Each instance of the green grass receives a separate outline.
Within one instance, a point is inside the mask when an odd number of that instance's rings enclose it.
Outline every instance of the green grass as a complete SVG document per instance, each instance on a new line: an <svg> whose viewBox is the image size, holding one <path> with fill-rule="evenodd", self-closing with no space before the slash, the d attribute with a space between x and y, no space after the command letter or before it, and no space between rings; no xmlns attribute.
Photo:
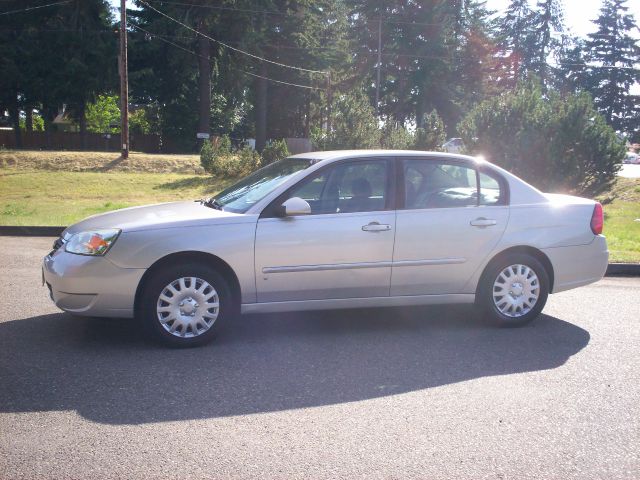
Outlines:
<svg viewBox="0 0 640 480"><path fill-rule="evenodd" d="M611 191L597 198L603 203L605 217L604 234L607 238L611 262L623 262L640 263L640 221L634 221L640 218L640 179L619 178L616 184Z"/></svg>
<svg viewBox="0 0 640 480"><path fill-rule="evenodd" d="M180 200L191 200L213 195L236 179L215 179L209 176L168 173L130 173L60 172L18 170L14 168L0 168L0 225L42 225L65 226L76 222L90 215L132 206Z"/></svg>

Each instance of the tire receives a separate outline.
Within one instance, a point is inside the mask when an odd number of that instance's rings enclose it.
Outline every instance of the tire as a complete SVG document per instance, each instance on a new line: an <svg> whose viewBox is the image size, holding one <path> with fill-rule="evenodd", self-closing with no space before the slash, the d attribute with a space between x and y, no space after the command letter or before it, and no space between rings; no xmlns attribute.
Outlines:
<svg viewBox="0 0 640 480"><path fill-rule="evenodd" d="M144 287L140 307L141 319L150 335L158 341L170 347L192 347L204 345L212 341L221 327L234 313L236 309L228 282L215 270L202 264L189 263L165 268L153 274Z"/></svg>
<svg viewBox="0 0 640 480"><path fill-rule="evenodd" d="M478 290L478 303L482 310L485 318L489 321L501 327L517 327L525 325L538 317L545 305L549 294L549 276L543 265L533 256L526 254L509 254L492 261L482 277Z"/></svg>

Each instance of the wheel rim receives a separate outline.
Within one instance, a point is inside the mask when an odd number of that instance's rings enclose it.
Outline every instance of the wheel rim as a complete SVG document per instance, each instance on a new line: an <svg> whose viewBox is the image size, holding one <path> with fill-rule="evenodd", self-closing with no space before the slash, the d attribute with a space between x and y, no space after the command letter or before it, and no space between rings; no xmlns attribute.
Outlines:
<svg viewBox="0 0 640 480"><path fill-rule="evenodd" d="M493 286L493 301L495 306L501 314L511 318L516 318L527 314L533 309L538 301L540 293L540 283L537 275L533 269L526 265L518 264L514 264L505 268L498 274Z"/></svg>
<svg viewBox="0 0 640 480"><path fill-rule="evenodd" d="M164 287L158 298L156 311L159 322L168 333L177 337L186 338L196 337L205 333L213 326L219 314L219 299L218 294L214 287L204 280L196 277L183 277L173 281Z"/></svg>

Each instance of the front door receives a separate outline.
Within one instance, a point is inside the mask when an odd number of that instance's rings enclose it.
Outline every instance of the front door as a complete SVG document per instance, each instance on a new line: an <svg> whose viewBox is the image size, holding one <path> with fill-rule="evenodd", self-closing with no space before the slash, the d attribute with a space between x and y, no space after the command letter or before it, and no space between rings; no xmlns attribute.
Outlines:
<svg viewBox="0 0 640 480"><path fill-rule="evenodd" d="M278 205L290 197L304 198L311 205L311 215L280 217L267 213L276 209L267 208L257 223L255 251L256 284L259 303L268 302L375 297L389 296L395 225L395 213L393 209L392 164L389 160L377 158L336 162L314 173L293 187L276 201Z"/></svg>

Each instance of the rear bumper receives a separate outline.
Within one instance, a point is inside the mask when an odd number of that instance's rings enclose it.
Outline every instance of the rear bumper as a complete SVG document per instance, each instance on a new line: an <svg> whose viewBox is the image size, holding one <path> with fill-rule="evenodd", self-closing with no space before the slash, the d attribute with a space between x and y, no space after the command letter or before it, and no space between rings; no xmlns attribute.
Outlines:
<svg viewBox="0 0 640 480"><path fill-rule="evenodd" d="M552 264L554 272L554 284L552 293L556 293L599 281L603 277L607 270L609 254L605 236L597 235L591 243L586 245L550 248L541 250L547 255Z"/></svg>
<svg viewBox="0 0 640 480"><path fill-rule="evenodd" d="M72 314L91 316L112 317L133 317L135 293L145 269L132 269L120 268L104 257L85 256L72 254L65 252L63 247L43 259L43 275L53 301L61 309Z"/></svg>

